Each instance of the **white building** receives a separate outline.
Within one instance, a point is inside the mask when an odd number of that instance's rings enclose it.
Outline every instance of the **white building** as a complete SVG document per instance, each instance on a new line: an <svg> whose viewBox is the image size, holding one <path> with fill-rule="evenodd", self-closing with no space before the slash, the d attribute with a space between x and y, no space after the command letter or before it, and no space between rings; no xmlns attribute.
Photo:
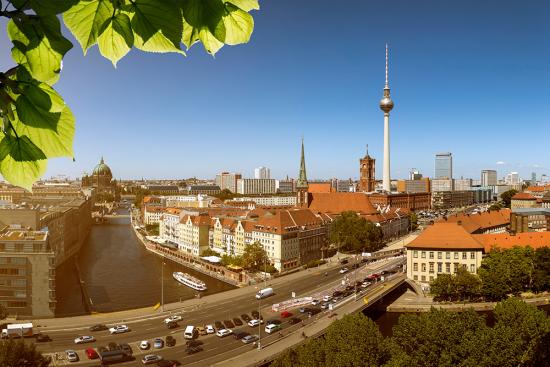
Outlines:
<svg viewBox="0 0 550 367"><path fill-rule="evenodd" d="M505 178L506 184L511 185L519 184L520 182L519 172L511 172L510 173L506 175L506 180Z"/></svg>
<svg viewBox="0 0 550 367"><path fill-rule="evenodd" d="M216 184L222 191L226 189L236 194L237 190L237 180L242 178L242 175L239 173L222 172L218 174L217 173L215 181Z"/></svg>
<svg viewBox="0 0 550 367"><path fill-rule="evenodd" d="M495 170L482 170L481 175L481 186L492 186L497 185L498 182L497 177L497 171Z"/></svg>
<svg viewBox="0 0 550 367"><path fill-rule="evenodd" d="M466 191L471 190L472 186L472 179L454 179L454 190L457 191Z"/></svg>
<svg viewBox="0 0 550 367"><path fill-rule="evenodd" d="M237 179L237 193L245 195L264 194L276 194L276 179Z"/></svg>
<svg viewBox="0 0 550 367"><path fill-rule="evenodd" d="M267 206L295 206L297 201L297 196L261 196L259 197L248 197L234 198L233 201L241 201L239 202L252 201L258 205Z"/></svg>
<svg viewBox="0 0 550 367"><path fill-rule="evenodd" d="M432 192L449 191L453 191L454 189L453 179L433 179L431 182L431 188Z"/></svg>
<svg viewBox="0 0 550 367"><path fill-rule="evenodd" d="M261 166L257 168L255 168L255 176L254 174L255 179L270 179L270 169L266 167Z"/></svg>
<svg viewBox="0 0 550 367"><path fill-rule="evenodd" d="M165 205L167 207L194 207L203 208L210 207L212 203L215 198L207 195L197 194L199 195L188 195L168 196L164 197Z"/></svg>
<svg viewBox="0 0 550 367"><path fill-rule="evenodd" d="M146 225L150 225L159 224L162 216L164 213L164 208L155 206L145 206L144 213L144 222Z"/></svg>

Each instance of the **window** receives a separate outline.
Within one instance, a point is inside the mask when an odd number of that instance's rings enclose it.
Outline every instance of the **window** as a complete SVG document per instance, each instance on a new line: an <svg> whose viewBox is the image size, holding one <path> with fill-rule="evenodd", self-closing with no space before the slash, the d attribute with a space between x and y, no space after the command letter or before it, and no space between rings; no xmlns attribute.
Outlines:
<svg viewBox="0 0 550 367"><path fill-rule="evenodd" d="M446 252L446 259L450 259L451 257L450 256L450 252Z"/></svg>
<svg viewBox="0 0 550 367"><path fill-rule="evenodd" d="M434 277L432 276L431 277L430 275L429 280L431 283L434 279Z"/></svg>
<svg viewBox="0 0 550 367"><path fill-rule="evenodd" d="M416 250L413 251L413 256L414 258L418 258L418 251Z"/></svg>
<svg viewBox="0 0 550 367"><path fill-rule="evenodd" d="M414 271L418 271L418 263L414 262L413 265L413 269Z"/></svg>
<svg viewBox="0 0 550 367"><path fill-rule="evenodd" d="M421 257L424 258L426 258L426 252L424 251L421 252Z"/></svg>
<svg viewBox="0 0 550 367"><path fill-rule="evenodd" d="M454 254L454 259L459 259L459 254L460 253L456 252Z"/></svg>
<svg viewBox="0 0 550 367"><path fill-rule="evenodd" d="M446 263L446 273L450 273L451 272L450 263Z"/></svg>
<svg viewBox="0 0 550 367"><path fill-rule="evenodd" d="M426 281L426 278L423 274L421 277L421 281Z"/></svg>
<svg viewBox="0 0 550 367"><path fill-rule="evenodd" d="M471 252L470 255L470 259L471 259L475 260L476 256L475 252Z"/></svg>
<svg viewBox="0 0 550 367"><path fill-rule="evenodd" d="M442 259L442 252L438 252L437 254L437 258L440 259Z"/></svg>
<svg viewBox="0 0 550 367"><path fill-rule="evenodd" d="M442 273L442 263L440 262L438 262L437 271L438 273Z"/></svg>
<svg viewBox="0 0 550 367"><path fill-rule="evenodd" d="M462 259L465 260L467 259L467 252L462 252Z"/></svg>
<svg viewBox="0 0 550 367"><path fill-rule="evenodd" d="M430 273L434 273L434 263L432 262L430 262L429 267L429 271Z"/></svg>
<svg viewBox="0 0 550 367"><path fill-rule="evenodd" d="M472 264L470 266L470 271L471 273L475 273L476 271L475 266L476 265Z"/></svg>
<svg viewBox="0 0 550 367"><path fill-rule="evenodd" d="M457 273L460 265L459 263L454 263L454 273Z"/></svg>
<svg viewBox="0 0 550 367"><path fill-rule="evenodd" d="M430 259L434 259L434 252L429 252L429 257Z"/></svg>
<svg viewBox="0 0 550 367"><path fill-rule="evenodd" d="M426 272L426 265L424 262L422 265L422 272Z"/></svg>
<svg viewBox="0 0 550 367"><path fill-rule="evenodd" d="M418 280L418 276L416 275L414 275L413 278L416 282Z"/></svg>

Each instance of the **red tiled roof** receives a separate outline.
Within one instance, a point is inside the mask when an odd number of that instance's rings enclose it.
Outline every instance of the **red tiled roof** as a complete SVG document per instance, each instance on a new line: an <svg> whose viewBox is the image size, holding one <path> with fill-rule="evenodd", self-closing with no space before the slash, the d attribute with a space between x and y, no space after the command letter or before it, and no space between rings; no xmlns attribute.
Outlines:
<svg viewBox="0 0 550 367"><path fill-rule="evenodd" d="M309 193L309 209L315 212L324 213L340 213L346 211L353 211L365 214L378 214L377 210L374 208L367 195L363 193L332 192L334 193Z"/></svg>
<svg viewBox="0 0 550 367"><path fill-rule="evenodd" d="M262 216L255 222L253 222L253 231L267 232L281 234L294 231L301 227L314 228L321 226L324 223L320 216L316 215L309 209L300 209L295 208L289 209L276 210L269 212Z"/></svg>
<svg viewBox="0 0 550 367"><path fill-rule="evenodd" d="M532 194L525 192L520 192L516 194L510 199L515 200L536 200L536 199Z"/></svg>
<svg viewBox="0 0 550 367"><path fill-rule="evenodd" d="M331 183L309 183L308 186L308 192L311 193L329 193L334 192L334 190Z"/></svg>
<svg viewBox="0 0 550 367"><path fill-rule="evenodd" d="M455 223L437 222L427 228L415 239L406 246L408 248L427 248L470 249L483 249L483 245L479 242L463 227Z"/></svg>
<svg viewBox="0 0 550 367"><path fill-rule="evenodd" d="M474 238L479 242L483 244L486 253L490 251L494 247L502 249L508 249L516 246L525 247L529 246L533 248L550 247L550 232L527 232L523 233L518 233L515 235L511 235L507 233L497 234L490 234L474 235Z"/></svg>
<svg viewBox="0 0 550 367"><path fill-rule="evenodd" d="M530 186L525 189L526 192L541 192L550 191L550 185L545 185L547 186Z"/></svg>
<svg viewBox="0 0 550 367"><path fill-rule="evenodd" d="M463 227L470 233L490 228L504 226L510 223L510 219L511 209L501 209L499 210L494 210L476 214L471 214L459 213L440 220L437 222L443 222L456 223L460 221Z"/></svg>

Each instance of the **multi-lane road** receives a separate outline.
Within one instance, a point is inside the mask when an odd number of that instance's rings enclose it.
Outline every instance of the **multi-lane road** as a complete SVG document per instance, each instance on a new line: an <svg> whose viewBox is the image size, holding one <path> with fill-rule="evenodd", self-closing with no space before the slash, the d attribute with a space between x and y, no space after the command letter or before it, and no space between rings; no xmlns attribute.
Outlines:
<svg viewBox="0 0 550 367"><path fill-rule="evenodd" d="M201 345L203 351L187 356L183 334L186 325L201 326L235 318L239 318L241 314L249 314L260 307L262 315L266 321L279 316L270 309L272 304L288 300L293 292L299 297L310 296L317 298L330 293L346 279L352 281L362 279L371 273L389 269L403 263L403 258L392 258L360 267L357 271L357 276L351 271L342 275L339 270L347 265L326 271L313 269L309 272L309 276L274 286L275 295L259 302L254 298L257 288L251 287L248 293L219 302L203 304L195 310L184 312L175 312L183 317L177 329L167 329L164 322L165 314L125 323L132 330L126 334L110 335L108 331L90 332L87 327L46 331L53 341L38 344L38 349L53 356L54 365L75 364L86 366L97 366L100 362L88 360L84 352L84 348L106 346L111 342L120 343L128 343L133 349L135 361L122 363L120 365L138 365L144 354L159 354L165 359L176 360L184 365L201 366L210 365L252 349L253 345L247 345L231 336L220 338L214 335L201 336L197 339L204 344ZM152 345L152 340L157 337L164 338L171 334L176 340L176 346L142 351L138 348L139 341L148 340ZM80 362L72 363L54 358L56 353L64 358L66 349L76 350L80 358ZM97 342L75 346L74 338L84 335L93 335ZM282 336L277 333L270 335L265 333L263 324L260 333L263 345L274 341ZM283 335L303 326L299 323L291 325L283 319ZM258 335L258 327L250 328L243 320L244 325L233 329ZM295 316L303 318L306 323L311 320L296 310L290 310Z"/></svg>

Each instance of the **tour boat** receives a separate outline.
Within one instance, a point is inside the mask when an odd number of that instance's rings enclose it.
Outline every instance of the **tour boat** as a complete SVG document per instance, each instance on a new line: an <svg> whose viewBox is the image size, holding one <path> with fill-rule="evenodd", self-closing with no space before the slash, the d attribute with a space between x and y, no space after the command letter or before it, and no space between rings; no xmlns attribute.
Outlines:
<svg viewBox="0 0 550 367"><path fill-rule="evenodd" d="M178 282L191 288L198 291L205 291L207 288L205 283L198 279L186 273L180 272L173 272L173 278L177 280Z"/></svg>

